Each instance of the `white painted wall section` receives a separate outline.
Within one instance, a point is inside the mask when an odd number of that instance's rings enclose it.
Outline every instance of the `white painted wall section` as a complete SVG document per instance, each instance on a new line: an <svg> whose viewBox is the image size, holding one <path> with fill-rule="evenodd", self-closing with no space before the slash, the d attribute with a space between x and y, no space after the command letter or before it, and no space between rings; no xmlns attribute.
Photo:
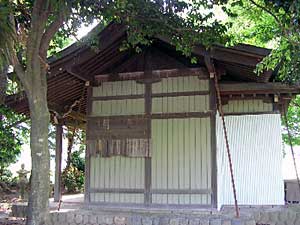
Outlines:
<svg viewBox="0 0 300 225"><path fill-rule="evenodd" d="M229 143L233 162L234 175L236 186L238 204L243 205L280 205L284 204L284 187L281 170L282 161L283 157L282 153L281 130L281 119L279 114L266 114L262 115L225 116L229 139ZM231 183L228 159L226 151L224 135L220 117L217 116L217 155L218 175L217 179L218 185L218 206L219 210L223 205L233 205L234 201Z"/></svg>

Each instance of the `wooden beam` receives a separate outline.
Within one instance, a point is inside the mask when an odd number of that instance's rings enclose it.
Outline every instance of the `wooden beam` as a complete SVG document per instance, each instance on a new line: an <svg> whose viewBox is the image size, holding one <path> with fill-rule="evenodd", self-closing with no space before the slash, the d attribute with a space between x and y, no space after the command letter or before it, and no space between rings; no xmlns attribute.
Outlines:
<svg viewBox="0 0 300 225"><path fill-rule="evenodd" d="M144 94L137 94L133 95L122 95L106 96L102 96L92 97L92 101L103 101L120 100L135 99L139 99L144 98Z"/></svg>
<svg viewBox="0 0 300 225"><path fill-rule="evenodd" d="M194 112L166 113L153 113L150 115L141 114L131 115L127 115L107 116L88 116L88 119L92 118L107 119L111 120L118 119L145 119L149 118L154 119L160 119L185 118L203 118L210 117L213 112L209 110L210 111L200 112Z"/></svg>
<svg viewBox="0 0 300 225"><path fill-rule="evenodd" d="M210 110L213 112L210 118L211 128L211 166L211 175L212 199L212 206L217 209L217 193L218 189L217 184L217 153L216 132L216 125L217 105L216 92L215 88L214 81L213 79L210 79L209 88L210 86Z"/></svg>
<svg viewBox="0 0 300 225"><path fill-rule="evenodd" d="M208 95L210 94L209 91L187 91L183 92L177 92L161 93L153 93L152 96L154 98L166 97L170 97L187 96L193 96L204 95Z"/></svg>
<svg viewBox="0 0 300 225"><path fill-rule="evenodd" d="M81 75L82 74L84 73L81 71L80 70L78 67L73 67L75 66L68 68L67 67L66 72L79 79L85 82L89 81L88 79Z"/></svg>
<svg viewBox="0 0 300 225"><path fill-rule="evenodd" d="M81 121L82 122L86 122L86 115L85 115L82 113L77 112L73 111L66 117L69 117L75 120Z"/></svg>
<svg viewBox="0 0 300 225"><path fill-rule="evenodd" d="M250 115L256 115L271 114L279 114L279 112L273 111L260 111L258 112L234 112L224 113L225 116L235 116Z"/></svg>
<svg viewBox="0 0 300 225"><path fill-rule="evenodd" d="M152 172L152 161L150 155L149 157L145 157L145 190L144 203L147 204L151 204L152 202L151 188ZM145 86L145 112L147 116L150 116L152 109L152 102L151 98L152 88L152 84L148 83L146 83ZM150 142L151 136L151 120L149 117L147 120L147 137Z"/></svg>
<svg viewBox="0 0 300 225"><path fill-rule="evenodd" d="M149 192L151 192L151 194L188 194L201 195L205 194L209 195L212 194L212 190L210 189L153 189ZM117 193L136 194L144 194L145 192L145 190L141 188L116 188L91 188L90 191L92 193Z"/></svg>
<svg viewBox="0 0 300 225"><path fill-rule="evenodd" d="M203 118L210 117L213 112L211 111L207 111L205 112L195 112L177 113L155 113L151 114L151 118L154 119L164 119L179 118L177 119L184 118Z"/></svg>
<svg viewBox="0 0 300 225"><path fill-rule="evenodd" d="M176 194L176 195L180 194L184 194L195 195L199 194L203 195L204 194L208 194L208 195L212 194L212 190L210 189L154 189L150 192L153 194Z"/></svg>
<svg viewBox="0 0 300 225"><path fill-rule="evenodd" d="M152 83L150 82L146 82L145 84L144 82L145 98L145 113L148 118L147 119L147 133L146 131L148 141L149 143L150 142L152 135L152 121L150 117L150 116L152 112ZM152 196L151 192L152 186L152 159L149 153L151 151L148 151L148 155L145 159L145 186L144 203L147 205L152 203ZM151 55L149 51L146 51L144 55L144 78L148 79L148 80L152 78L154 76L159 76L158 74L154 75L153 73L152 66L152 59ZM151 147L150 143L147 145Z"/></svg>
<svg viewBox="0 0 300 225"><path fill-rule="evenodd" d="M213 59L220 61L239 64L254 67L266 56L255 55L257 54L252 54L237 50L238 49L230 49L221 47L213 46L211 49L210 53L210 57ZM193 53L199 56L205 56L206 52L206 50L201 46L197 46L193 49Z"/></svg>
<svg viewBox="0 0 300 225"><path fill-rule="evenodd" d="M172 92L166 93L168 92L162 93L152 93L151 96L152 98L169 97L189 96L205 95L209 95L209 91L186 91L184 92ZM141 99L145 97L145 95L143 94L136 94L134 95L122 95L106 96L102 96L92 97L92 101L105 101L118 100L137 99Z"/></svg>
<svg viewBox="0 0 300 225"><path fill-rule="evenodd" d="M92 193L120 193L137 194L144 194L145 192L146 191L142 188L137 189L133 188L134 189L128 188L91 188L90 191Z"/></svg>
<svg viewBox="0 0 300 225"><path fill-rule="evenodd" d="M100 83L103 82L112 81L111 77L118 77L114 79L117 80L142 80L151 78L152 79L183 76L197 76L201 79L208 79L208 73L205 67L201 67L197 68L177 69L155 70L151 71L152 73L151 77L147 76L147 78L144 71L134 72L123 73L113 74L107 74L95 75L95 80Z"/></svg>
<svg viewBox="0 0 300 225"><path fill-rule="evenodd" d="M225 95L244 94L269 94L288 93L296 93L294 94L300 93L300 86L298 85L288 85L277 82L278 83L263 83L247 82L249 83L243 82L245 83L227 83L229 84L221 83L219 84L220 88L221 95Z"/></svg>
<svg viewBox="0 0 300 225"><path fill-rule="evenodd" d="M59 202L61 199L61 171L62 153L62 145L63 129L61 124L57 124L59 125L56 125L56 145L55 164L55 175L54 194L54 200L55 202Z"/></svg>
<svg viewBox="0 0 300 225"><path fill-rule="evenodd" d="M84 199L85 203L90 203L90 192L91 194L90 187L90 163L91 159L90 153L91 149L89 149L89 145L86 144L85 159L85 184L84 195ZM90 85L87 89L87 104L86 108L87 116L88 116L91 114L92 110L92 100L91 102L92 94L92 88ZM87 130L89 127L89 121L87 121Z"/></svg>

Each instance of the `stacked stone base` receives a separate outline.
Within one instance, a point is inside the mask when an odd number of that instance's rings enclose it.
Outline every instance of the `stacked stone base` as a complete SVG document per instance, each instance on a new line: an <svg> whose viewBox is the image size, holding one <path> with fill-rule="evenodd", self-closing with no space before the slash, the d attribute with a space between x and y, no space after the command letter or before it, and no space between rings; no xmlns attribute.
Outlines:
<svg viewBox="0 0 300 225"><path fill-rule="evenodd" d="M63 209L60 211L52 211L50 214L50 224L55 225L137 225L300 225L300 206L292 206L288 207L249 207L241 208L241 217L237 219L234 216L234 208L225 208L220 211L208 210L198 211L186 210L182 211L170 210L150 210L145 209L141 210L135 209L106 209L102 207L77 209ZM26 206L22 203L21 205L12 206L12 215L18 217L24 217L26 213Z"/></svg>
<svg viewBox="0 0 300 225"><path fill-rule="evenodd" d="M147 213L139 214L128 215L120 214L118 215L114 214L105 214L99 213L89 210L79 210L81 211L65 212L52 212L50 216L51 224L56 225L73 225L77 224L92 225L256 225L255 220L250 218L241 218L237 219L228 217L223 215L185 215L152 215Z"/></svg>

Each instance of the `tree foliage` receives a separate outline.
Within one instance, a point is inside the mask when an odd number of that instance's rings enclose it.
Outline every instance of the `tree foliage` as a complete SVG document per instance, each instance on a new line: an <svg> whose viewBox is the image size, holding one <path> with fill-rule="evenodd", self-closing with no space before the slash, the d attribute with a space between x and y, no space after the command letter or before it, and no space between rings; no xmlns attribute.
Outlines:
<svg viewBox="0 0 300 225"><path fill-rule="evenodd" d="M263 62L258 65L258 72L265 70L273 69L278 70L278 80L289 83L299 83L300 79L299 63L300 63L299 49L300 39L299 33L300 23L300 2L293 0L284 1L282 0L238 0L236 1L231 1L229 8L234 12L235 16L231 20L233 27L231 30L233 36L235 36L235 41L245 42L266 47L271 47L272 51L270 55L263 60Z"/></svg>
<svg viewBox="0 0 300 225"><path fill-rule="evenodd" d="M264 69L274 69L279 72L275 80L295 84L300 84L300 64L300 37L299 33L300 5L300 1L286 0L243 0L241 1L232 1L228 6L235 15L228 20L233 24L229 31L234 43L241 42L263 47L268 47L272 49L271 55L267 57L257 67L258 72ZM299 109L300 103L300 99L298 95L296 98L292 100L287 112L288 125L292 135L292 143L295 145L300 145L300 132L299 128L300 122L300 113ZM283 139L285 143L289 144L288 136L285 127L284 129ZM285 120L283 120L283 126L286 126Z"/></svg>
<svg viewBox="0 0 300 225"><path fill-rule="evenodd" d="M16 162L17 158L21 151L21 145L25 142L28 137L29 130L27 126L23 124L27 119L23 116L19 115L15 113L11 110L3 106L0 106L0 114L1 118L0 125L0 178L10 164Z"/></svg>
<svg viewBox="0 0 300 225"><path fill-rule="evenodd" d="M78 192L82 192L84 187L84 180L85 164L84 151L84 147L83 149L81 144L79 149L74 151L70 154L70 165L65 168L62 174L62 182L67 192L73 193Z"/></svg>
<svg viewBox="0 0 300 225"><path fill-rule="evenodd" d="M289 128L291 136L291 141L292 145L300 145L300 97L299 95L291 101L291 102L286 113L287 122L284 116L283 121L283 125L284 129L283 138L284 142L289 145L290 143L289 136L287 130L287 128Z"/></svg>

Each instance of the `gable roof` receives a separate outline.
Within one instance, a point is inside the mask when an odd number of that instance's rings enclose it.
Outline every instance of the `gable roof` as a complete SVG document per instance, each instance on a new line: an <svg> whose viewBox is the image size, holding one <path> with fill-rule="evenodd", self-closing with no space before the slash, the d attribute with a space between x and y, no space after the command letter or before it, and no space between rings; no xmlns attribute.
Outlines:
<svg viewBox="0 0 300 225"><path fill-rule="evenodd" d="M158 70L188 68L205 68L204 57L209 52L202 46L197 46L192 50L192 54L200 60L196 64L192 64L189 59L185 57L172 46L169 40L163 37L156 37L151 46L141 53L137 53L132 50L120 51L120 47L126 39L126 27L121 24L111 23L100 32L97 36L99 43L99 47L96 52L89 46L76 43L65 49L60 52L59 57L51 57L48 59L49 69L47 80L48 86L48 103L49 109L62 114L69 111L73 104L72 112L66 118L66 120L74 121L75 120L85 121L86 109L86 82L97 84L95 77L107 76L108 73L113 81L114 74L140 71L144 71L145 59L144 51L150 52L151 64L151 69ZM272 81L272 71L267 71L258 77L254 72L257 63L270 53L270 50L253 46L241 44L233 47L227 47L216 45L210 49L209 54L215 65L222 73L222 80L236 82L251 82L259 83ZM29 114L28 104L25 95L17 96L8 96L6 104L19 113ZM81 102L74 106L74 102L82 98Z"/></svg>

